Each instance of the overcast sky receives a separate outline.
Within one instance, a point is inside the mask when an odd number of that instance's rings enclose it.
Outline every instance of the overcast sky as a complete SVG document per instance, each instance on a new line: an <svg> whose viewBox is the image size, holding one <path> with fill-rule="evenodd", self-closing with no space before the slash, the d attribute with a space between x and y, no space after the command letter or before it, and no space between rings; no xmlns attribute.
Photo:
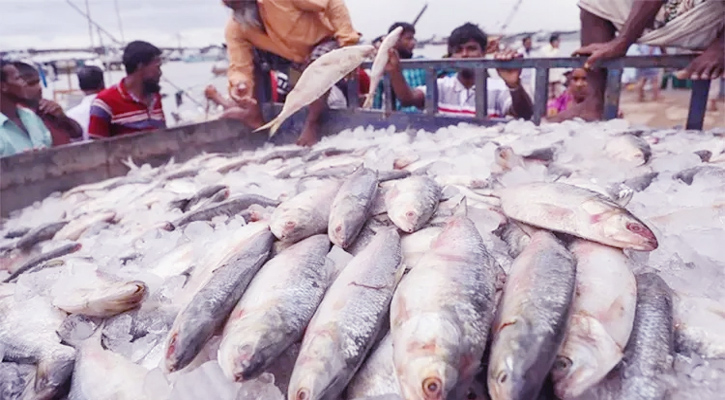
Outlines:
<svg viewBox="0 0 725 400"><path fill-rule="evenodd" d="M355 26L368 40L386 32L390 24L398 20L411 21L427 1L430 6L417 24L418 38L428 38L435 34L446 35L456 26L468 21L480 24L486 31L498 32L502 23L511 12L517 0L346 0ZM117 0L125 40L143 39L162 46L176 46L180 36L182 45L199 46L223 43L223 27L229 13L219 0ZM86 0L0 0L0 9L3 17L0 26L0 50L31 48L84 47L90 44L87 20L69 5L69 1L84 10ZM579 28L579 12L575 0L524 0L505 32L547 30L575 30ZM121 32L113 0L88 0L92 19L113 35L121 40ZM104 44L109 44L111 39L103 35ZM98 34L94 27L95 42L98 46Z"/></svg>

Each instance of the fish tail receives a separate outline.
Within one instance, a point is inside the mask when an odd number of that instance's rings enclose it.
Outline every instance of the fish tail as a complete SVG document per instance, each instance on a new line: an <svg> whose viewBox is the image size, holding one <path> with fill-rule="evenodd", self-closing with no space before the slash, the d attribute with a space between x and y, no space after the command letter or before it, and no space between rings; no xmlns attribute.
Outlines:
<svg viewBox="0 0 725 400"><path fill-rule="evenodd" d="M258 128L253 131L254 133L271 128L270 136L272 136L277 129L278 127L277 122L278 118L275 118L266 124Z"/></svg>
<svg viewBox="0 0 725 400"><path fill-rule="evenodd" d="M372 107L373 99L373 94L371 93L367 93L369 94L366 94L364 102L362 106L363 109L369 109Z"/></svg>

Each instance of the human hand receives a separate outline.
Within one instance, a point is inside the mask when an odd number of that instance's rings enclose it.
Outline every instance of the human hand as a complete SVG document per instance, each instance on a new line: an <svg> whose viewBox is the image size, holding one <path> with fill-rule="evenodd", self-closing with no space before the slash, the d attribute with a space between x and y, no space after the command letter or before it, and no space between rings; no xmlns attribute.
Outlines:
<svg viewBox="0 0 725 400"><path fill-rule="evenodd" d="M496 71L504 81L509 88L514 89L520 87L520 81L521 69L514 69L500 68ZM503 61L512 60L516 58L520 58L523 56L514 50L509 49L495 53L494 59Z"/></svg>
<svg viewBox="0 0 725 400"><path fill-rule="evenodd" d="M715 79L721 77L725 77L725 62L723 53L724 53L723 49L719 49L712 46L696 58L685 68L676 73L676 78L681 79L704 80Z"/></svg>
<svg viewBox="0 0 725 400"><path fill-rule="evenodd" d="M625 56L628 48L627 44L618 38L617 38L605 43L596 43L581 47L572 53L573 56L589 55L584 66L585 69L591 69L597 62L606 60Z"/></svg>
<svg viewBox="0 0 725 400"><path fill-rule="evenodd" d="M57 118L61 118L65 116L62 107L57 103L53 101L45 99L40 99L38 110L40 114L45 114L50 115Z"/></svg>
<svg viewBox="0 0 725 400"><path fill-rule="evenodd" d="M230 88L230 97L238 103L245 101L245 98L251 98L249 87L246 83L243 82L239 84Z"/></svg>
<svg viewBox="0 0 725 400"><path fill-rule="evenodd" d="M394 48L390 48L388 52L389 58L388 62L385 68L386 73L387 72L391 72L400 70L400 58L398 52Z"/></svg>

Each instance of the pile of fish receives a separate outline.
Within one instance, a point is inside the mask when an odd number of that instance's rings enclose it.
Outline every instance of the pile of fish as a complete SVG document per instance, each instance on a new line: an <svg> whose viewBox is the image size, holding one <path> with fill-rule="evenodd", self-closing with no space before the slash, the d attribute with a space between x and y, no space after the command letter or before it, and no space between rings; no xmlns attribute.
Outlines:
<svg viewBox="0 0 725 400"><path fill-rule="evenodd" d="M453 126L435 132L382 130L360 127L325 138L312 148L271 146L229 154L202 154L183 163L171 162L156 168L127 161L128 175L59 192L12 214L0 227L0 398L5 399L379 399L716 399L725 388L725 251L725 137L722 131L701 132L631 128L624 120L601 123L570 122L539 126L519 120L491 127Z"/></svg>

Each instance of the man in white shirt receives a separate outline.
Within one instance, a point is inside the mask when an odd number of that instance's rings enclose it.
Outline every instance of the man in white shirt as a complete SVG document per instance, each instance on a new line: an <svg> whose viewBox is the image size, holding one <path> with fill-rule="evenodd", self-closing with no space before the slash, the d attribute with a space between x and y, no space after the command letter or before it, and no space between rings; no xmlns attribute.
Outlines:
<svg viewBox="0 0 725 400"><path fill-rule="evenodd" d="M489 117L504 117L509 115L517 118L530 119L533 114L532 101L520 82L521 69L496 69L500 79L487 77L487 96L488 108L487 112ZM475 72L471 69L462 69L456 75L437 78L438 94L438 111L443 114L475 116ZM486 34L477 26L469 22L453 30L448 40L448 45L451 52L451 58L484 58L488 42ZM397 52L391 48L389 62L386 68L391 75L391 82L395 94L403 106L415 106L424 109L426 86L410 88L403 76ZM518 56L514 50L495 54L497 59L511 59Z"/></svg>
<svg viewBox="0 0 725 400"><path fill-rule="evenodd" d="M522 83L530 96L534 93L534 68L527 68L522 70L521 77ZM531 58L533 55L533 51L532 36L527 36L522 39L522 47L517 51L524 58Z"/></svg>
<svg viewBox="0 0 725 400"><path fill-rule="evenodd" d="M83 141L89 140L88 129L90 118L90 111L91 105L97 94L105 88L103 71L98 66L85 66L78 70L77 74L79 82L80 89L84 92L85 96L80 103L66 112L67 116L73 119L80 124L83 130Z"/></svg>

